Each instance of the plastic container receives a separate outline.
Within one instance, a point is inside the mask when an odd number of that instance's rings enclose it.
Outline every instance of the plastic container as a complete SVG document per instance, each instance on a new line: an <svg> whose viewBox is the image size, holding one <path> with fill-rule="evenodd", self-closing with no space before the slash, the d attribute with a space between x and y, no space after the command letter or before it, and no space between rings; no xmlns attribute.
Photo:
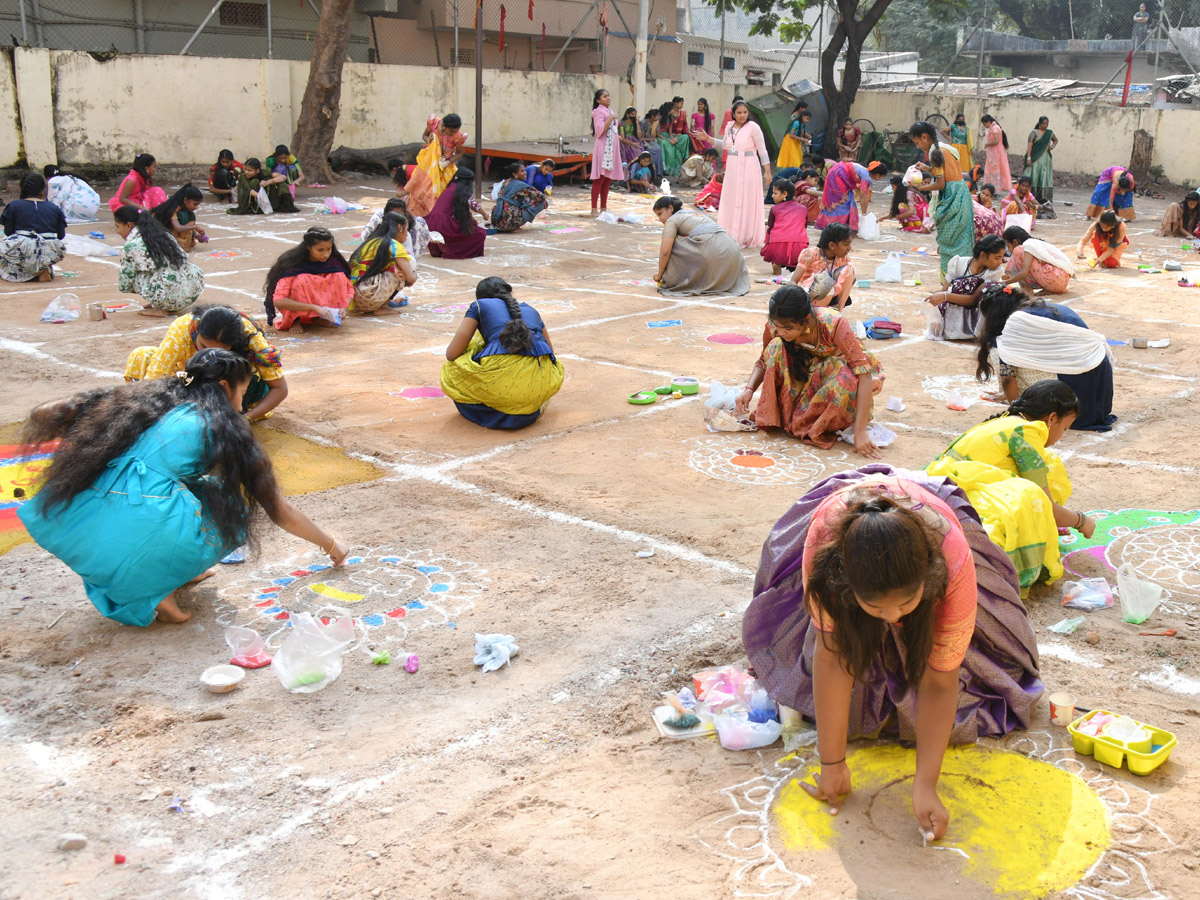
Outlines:
<svg viewBox="0 0 1200 900"><path fill-rule="evenodd" d="M1107 710L1093 710L1070 724L1068 730L1072 737L1074 748L1077 753L1093 756L1099 762L1118 768L1126 761L1131 773L1143 776L1153 771L1166 761L1177 744L1177 737L1172 733L1134 719L1137 725L1149 732L1149 739L1132 743L1117 740L1104 734L1094 736L1081 733L1078 729L1080 725L1097 715L1118 715Z"/></svg>

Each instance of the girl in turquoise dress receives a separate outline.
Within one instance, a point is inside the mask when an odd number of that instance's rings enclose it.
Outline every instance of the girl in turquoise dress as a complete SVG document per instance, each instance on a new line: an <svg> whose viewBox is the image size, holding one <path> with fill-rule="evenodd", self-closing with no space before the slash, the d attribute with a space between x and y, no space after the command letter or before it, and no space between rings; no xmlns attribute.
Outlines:
<svg viewBox="0 0 1200 900"><path fill-rule="evenodd" d="M343 562L349 550L282 497L266 453L254 438L249 422L238 412L251 377L250 362L229 351L213 348L196 353L179 376L85 392L34 408L23 438L30 444L62 440L35 498L20 509L19 516L36 542L81 575L88 598L103 615L125 624L147 626L155 619L180 624L192 616L178 607L177 589L213 574L208 569L235 548L251 540L259 506L278 526L323 548L337 566Z"/></svg>

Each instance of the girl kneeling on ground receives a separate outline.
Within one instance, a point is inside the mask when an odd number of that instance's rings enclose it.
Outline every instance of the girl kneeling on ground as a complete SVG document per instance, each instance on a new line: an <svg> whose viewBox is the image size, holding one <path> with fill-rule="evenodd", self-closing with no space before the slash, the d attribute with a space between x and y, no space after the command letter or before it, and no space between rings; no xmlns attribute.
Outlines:
<svg viewBox="0 0 1200 900"><path fill-rule="evenodd" d="M390 313L408 304L407 298L394 299L402 289L415 283L416 277L404 243L407 236L409 219L396 212L384 214L379 225L355 251L350 258L351 280L355 286L351 311L362 314Z"/></svg>
<svg viewBox="0 0 1200 900"><path fill-rule="evenodd" d="M142 315L161 317L178 314L198 299L205 286L203 272L192 262L176 240L150 212L130 206L122 206L114 213L115 229L125 241L122 251L117 288L124 293L137 293L150 306L140 311Z"/></svg>

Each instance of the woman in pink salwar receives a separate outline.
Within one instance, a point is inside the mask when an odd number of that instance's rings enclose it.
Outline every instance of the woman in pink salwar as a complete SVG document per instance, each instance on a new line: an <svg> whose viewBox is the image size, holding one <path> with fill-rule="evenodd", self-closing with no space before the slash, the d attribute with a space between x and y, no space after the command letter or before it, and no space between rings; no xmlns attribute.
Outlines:
<svg viewBox="0 0 1200 900"><path fill-rule="evenodd" d="M771 168L762 131L757 124L749 120L749 106L743 101L736 101L732 109L732 118L721 139L713 138L713 143L725 152L726 160L718 218L719 225L744 248L761 248L765 242L764 191L771 185Z"/></svg>
<svg viewBox="0 0 1200 900"><path fill-rule="evenodd" d="M608 90L600 89L595 92L592 113L592 126L594 141L590 175L592 181L591 196L591 213L593 217L606 210L610 184L615 180L623 180L624 176L618 141L617 118L610 110L611 99Z"/></svg>
<svg viewBox="0 0 1200 900"><path fill-rule="evenodd" d="M1013 185L1008 157L1008 138L999 124L991 115L983 115L980 121L987 127L985 140L986 158L984 173L985 180L992 183L1002 192L1006 193L1012 190Z"/></svg>

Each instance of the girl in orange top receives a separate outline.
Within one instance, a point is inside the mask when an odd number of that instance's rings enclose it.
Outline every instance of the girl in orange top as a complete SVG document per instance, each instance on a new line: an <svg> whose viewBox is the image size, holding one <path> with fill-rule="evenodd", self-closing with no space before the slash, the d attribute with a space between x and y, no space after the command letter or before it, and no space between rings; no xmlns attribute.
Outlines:
<svg viewBox="0 0 1200 900"><path fill-rule="evenodd" d="M300 244L279 257L267 276L265 306L269 320L278 331L288 330L295 324L319 324L339 326L354 296L349 264L337 249L332 233L320 226L314 226L306 231Z"/></svg>

